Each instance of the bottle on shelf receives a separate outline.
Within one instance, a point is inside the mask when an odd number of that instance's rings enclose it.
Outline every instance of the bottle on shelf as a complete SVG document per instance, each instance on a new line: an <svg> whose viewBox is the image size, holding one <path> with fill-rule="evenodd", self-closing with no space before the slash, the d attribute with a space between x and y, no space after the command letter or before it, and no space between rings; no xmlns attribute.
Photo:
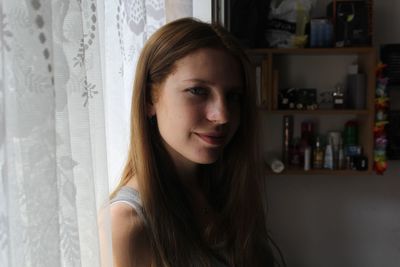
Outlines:
<svg viewBox="0 0 400 267"><path fill-rule="evenodd" d="M354 157L353 162L354 160L354 168L359 171L364 171L368 169L368 159L365 155L362 155Z"/></svg>
<svg viewBox="0 0 400 267"><path fill-rule="evenodd" d="M364 156L363 150L361 146L353 146L358 149L354 151L351 150L346 152L349 153L350 163L353 170L364 171L368 169L368 158L365 154Z"/></svg>
<svg viewBox="0 0 400 267"><path fill-rule="evenodd" d="M290 165L293 167L300 167L301 162L300 161L300 155L301 157L300 148L300 140L297 136L297 138L294 138L291 146L290 153Z"/></svg>
<svg viewBox="0 0 400 267"><path fill-rule="evenodd" d="M342 137L341 138L342 134L340 131L332 131L328 133L328 141L331 147L332 151L332 169L338 169L339 167L339 150Z"/></svg>
<svg viewBox="0 0 400 267"><path fill-rule="evenodd" d="M345 169L346 165L346 160L345 158L343 144L342 139L340 139L339 144L338 157L338 161L337 165L338 169Z"/></svg>
<svg viewBox="0 0 400 267"><path fill-rule="evenodd" d="M334 166L333 165L333 154L332 145L329 143L327 143L326 147L325 145L324 162L324 168L326 169L330 169L332 170Z"/></svg>
<svg viewBox="0 0 400 267"><path fill-rule="evenodd" d="M306 171L310 170L311 166L311 148L312 147L308 146L304 149L304 170Z"/></svg>
<svg viewBox="0 0 400 267"><path fill-rule="evenodd" d="M345 146L350 145L358 145L358 124L356 120L351 120L346 122L343 136L344 142L343 142Z"/></svg>
<svg viewBox="0 0 400 267"><path fill-rule="evenodd" d="M314 122L310 121L306 120L308 121L303 121L301 124L301 128L300 147L300 164L304 164L305 156L305 150L308 146L310 149L313 144L314 134Z"/></svg>
<svg viewBox="0 0 400 267"><path fill-rule="evenodd" d="M311 146L313 142L314 136L314 122L312 121L306 120L301 123L301 138L303 141L304 139L307 144L307 145Z"/></svg>
<svg viewBox="0 0 400 267"><path fill-rule="evenodd" d="M288 165L290 161L290 149L293 137L293 116L291 115L286 115L288 116L283 116L283 135L282 154L282 160L285 165Z"/></svg>
<svg viewBox="0 0 400 267"><path fill-rule="evenodd" d="M335 86L335 90L332 95L333 97L333 101L334 109L341 109L345 108L345 102L344 89L343 85L339 83Z"/></svg>
<svg viewBox="0 0 400 267"><path fill-rule="evenodd" d="M324 151L322 147L320 137L318 136L317 135L313 152L313 160L312 164L314 169L321 169L323 168L324 158Z"/></svg>
<svg viewBox="0 0 400 267"><path fill-rule="evenodd" d="M362 155L362 146L359 145L358 136L358 122L355 120L351 120L346 122L344 129L343 136L343 145L344 155L346 159L346 164L347 169L357 169L356 167L356 163L361 155Z"/></svg>

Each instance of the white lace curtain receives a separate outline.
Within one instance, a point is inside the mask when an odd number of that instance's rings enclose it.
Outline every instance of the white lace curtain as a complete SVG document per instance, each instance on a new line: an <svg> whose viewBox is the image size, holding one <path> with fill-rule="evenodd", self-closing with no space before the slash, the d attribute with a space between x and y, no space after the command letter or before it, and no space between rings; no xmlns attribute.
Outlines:
<svg viewBox="0 0 400 267"><path fill-rule="evenodd" d="M175 3L184 8L180 16L191 16L191 1L135 0L0 0L0 215L0 267L13 267L100 266L97 217L99 209L108 198L109 190L117 181L125 156L128 143L130 98L133 75L138 54L146 38L165 22L166 7L176 11ZM111 266L111 262L103 262L103 266Z"/></svg>

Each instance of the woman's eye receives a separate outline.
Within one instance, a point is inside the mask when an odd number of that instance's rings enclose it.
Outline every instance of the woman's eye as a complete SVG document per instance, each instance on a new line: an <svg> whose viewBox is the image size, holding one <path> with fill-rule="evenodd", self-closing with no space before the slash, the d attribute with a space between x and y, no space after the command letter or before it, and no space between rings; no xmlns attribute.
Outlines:
<svg viewBox="0 0 400 267"><path fill-rule="evenodd" d="M207 94L207 90L205 88L199 87L192 87L194 88L189 88L188 90L191 94L196 95L205 95Z"/></svg>

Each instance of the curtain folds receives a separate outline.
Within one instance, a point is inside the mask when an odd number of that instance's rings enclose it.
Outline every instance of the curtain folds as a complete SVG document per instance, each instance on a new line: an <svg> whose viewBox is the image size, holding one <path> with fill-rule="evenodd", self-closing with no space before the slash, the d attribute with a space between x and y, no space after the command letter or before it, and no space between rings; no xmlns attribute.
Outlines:
<svg viewBox="0 0 400 267"><path fill-rule="evenodd" d="M0 203L0 266L10 267L101 266L99 242L98 212L107 200L109 192L119 178L129 142L129 117L133 75L137 58L145 40L158 28L165 23L165 4L163 0L119 0L115 1L77 0L0 0ZM103 266L111 266L110 257L103 257ZM180 16L192 15L190 10Z"/></svg>
<svg viewBox="0 0 400 267"><path fill-rule="evenodd" d="M1 85L2 121L1 156L2 160L1 207L1 266L100 266L97 226L97 210L105 200L108 193L103 93L97 6L96 1L12 1L2 0L1 5L2 30L1 35Z"/></svg>

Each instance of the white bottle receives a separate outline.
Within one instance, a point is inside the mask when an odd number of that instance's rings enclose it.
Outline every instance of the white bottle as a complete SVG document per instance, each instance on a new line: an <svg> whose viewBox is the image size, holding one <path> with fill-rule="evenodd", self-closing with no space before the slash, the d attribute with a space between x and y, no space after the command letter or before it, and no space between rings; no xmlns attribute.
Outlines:
<svg viewBox="0 0 400 267"><path fill-rule="evenodd" d="M327 144L325 149L324 164L324 168L327 169L333 169L333 153L332 146L331 144Z"/></svg>
<svg viewBox="0 0 400 267"><path fill-rule="evenodd" d="M338 155L338 165L337 163L338 169L344 169L345 167L345 158L344 151L342 143L342 141L340 141Z"/></svg>
<svg viewBox="0 0 400 267"><path fill-rule="evenodd" d="M309 146L307 146L304 151L304 170L306 171L310 170L311 158L311 147Z"/></svg>

